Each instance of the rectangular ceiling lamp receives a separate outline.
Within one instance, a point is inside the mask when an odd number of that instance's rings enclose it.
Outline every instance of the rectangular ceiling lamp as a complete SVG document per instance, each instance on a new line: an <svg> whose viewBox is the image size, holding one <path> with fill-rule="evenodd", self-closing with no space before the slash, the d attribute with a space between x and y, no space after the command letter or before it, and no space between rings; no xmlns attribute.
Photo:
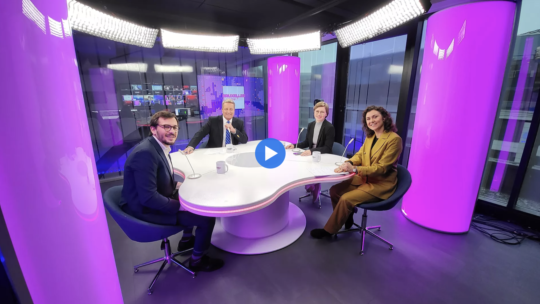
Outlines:
<svg viewBox="0 0 540 304"><path fill-rule="evenodd" d="M76 1L69 1L69 22L72 29L92 35L110 40L147 48L152 48L155 42L157 36L158 30L137 25L109 15L103 13Z"/></svg>
<svg viewBox="0 0 540 304"><path fill-rule="evenodd" d="M343 48L368 40L419 16L426 12L419 0L395 0L375 12L360 20L335 31L338 41Z"/></svg>
<svg viewBox="0 0 540 304"><path fill-rule="evenodd" d="M172 65L168 65L154 64L154 70L158 73L180 73L184 72L189 73L193 72L193 67L189 66Z"/></svg>
<svg viewBox="0 0 540 304"><path fill-rule="evenodd" d="M251 54L283 54L300 52L305 51L320 50L321 46L321 41L320 32L318 31L312 33L286 37L261 39L247 39L248 46Z"/></svg>
<svg viewBox="0 0 540 304"><path fill-rule="evenodd" d="M147 64L145 63L121 63L117 64L107 64L107 68L110 69L120 71L136 72L145 73L147 72Z"/></svg>
<svg viewBox="0 0 540 304"><path fill-rule="evenodd" d="M210 52L227 53L236 52L238 49L239 37L238 35L232 36L218 36L198 35L178 33L172 32L167 30L161 29L162 42L164 48Z"/></svg>

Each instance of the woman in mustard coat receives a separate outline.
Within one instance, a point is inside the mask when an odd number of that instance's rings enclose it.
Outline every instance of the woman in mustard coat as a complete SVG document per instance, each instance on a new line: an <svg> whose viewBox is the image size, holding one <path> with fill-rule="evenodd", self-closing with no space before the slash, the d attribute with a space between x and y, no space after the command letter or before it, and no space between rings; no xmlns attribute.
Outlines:
<svg viewBox="0 0 540 304"><path fill-rule="evenodd" d="M366 140L358 152L341 166L335 169L335 173L344 172L356 173L351 179L337 184L330 188L330 194L334 211L327 222L323 229L315 229L311 231L311 236L318 239L332 235L338 232L344 224L347 230L353 225L352 209L357 205L363 203L380 201L388 198L395 192L397 185L397 162L402 151L402 141L400 136L396 134L397 130L389 113L383 107L371 106L363 111L363 129L366 135Z"/></svg>

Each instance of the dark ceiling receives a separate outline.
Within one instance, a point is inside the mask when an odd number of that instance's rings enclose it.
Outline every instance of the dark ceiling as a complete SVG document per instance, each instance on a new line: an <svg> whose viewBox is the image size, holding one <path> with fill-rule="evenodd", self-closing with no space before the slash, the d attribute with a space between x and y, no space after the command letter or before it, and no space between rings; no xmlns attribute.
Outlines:
<svg viewBox="0 0 540 304"><path fill-rule="evenodd" d="M96 9L144 26L181 31L188 33L210 34L214 33L223 34L239 34L242 38L253 37L267 37L271 35L286 35L302 33L319 30L327 31L342 23L357 19L390 2L390 0L156 0L152 1L142 0L79 0ZM319 13L313 14L322 6L332 6Z"/></svg>

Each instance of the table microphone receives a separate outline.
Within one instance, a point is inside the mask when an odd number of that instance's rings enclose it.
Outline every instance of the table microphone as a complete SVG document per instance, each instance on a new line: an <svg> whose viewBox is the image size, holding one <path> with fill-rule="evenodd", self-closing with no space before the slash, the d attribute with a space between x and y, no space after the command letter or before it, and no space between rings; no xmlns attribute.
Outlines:
<svg viewBox="0 0 540 304"><path fill-rule="evenodd" d="M201 177L203 175L196 173L195 172L189 160L189 158L188 158L186 153L180 150L179 152L185 156L193 172L192 174L187 177L190 179L196 179Z"/></svg>
<svg viewBox="0 0 540 304"><path fill-rule="evenodd" d="M292 151L297 153L302 151L302 149L297 148L297 143L298 145L299 138L304 129L305 128L302 128L298 136L297 142L294 149Z"/></svg>
<svg viewBox="0 0 540 304"><path fill-rule="evenodd" d="M352 138L351 139L345 148L345 149L343 153L341 158L345 158L344 157L345 152L346 154L347 148L355 139L354 137ZM336 162L335 165L340 166L345 162Z"/></svg>

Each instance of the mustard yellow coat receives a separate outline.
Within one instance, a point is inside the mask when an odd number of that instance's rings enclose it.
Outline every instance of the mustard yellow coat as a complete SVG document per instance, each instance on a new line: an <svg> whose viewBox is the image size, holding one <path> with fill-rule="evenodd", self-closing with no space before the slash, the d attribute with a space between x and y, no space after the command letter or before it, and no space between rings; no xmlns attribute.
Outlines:
<svg viewBox="0 0 540 304"><path fill-rule="evenodd" d="M402 140L399 135L391 131L385 132L380 137L373 148L371 149L375 135L367 138L358 152L349 160L357 167L358 173L352 179L351 185L360 186L357 188L381 199L387 199L395 192L397 185L397 162L402 150Z"/></svg>

